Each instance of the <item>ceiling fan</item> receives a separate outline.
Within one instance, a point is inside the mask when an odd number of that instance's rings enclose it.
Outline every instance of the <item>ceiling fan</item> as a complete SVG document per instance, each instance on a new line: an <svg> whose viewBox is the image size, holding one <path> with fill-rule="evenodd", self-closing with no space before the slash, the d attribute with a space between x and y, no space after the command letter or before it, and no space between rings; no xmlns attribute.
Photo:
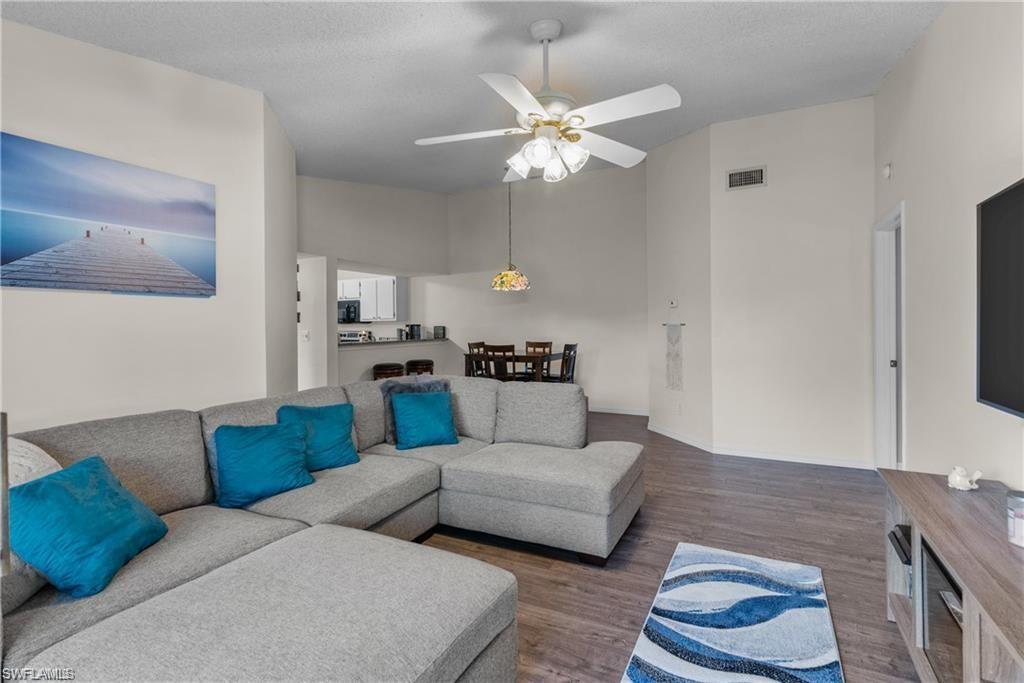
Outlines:
<svg viewBox="0 0 1024 683"><path fill-rule="evenodd" d="M582 107L568 94L550 89L548 75L548 52L550 42L561 34L562 22L552 19L542 19L530 25L530 34L543 45L543 86L535 95L513 74L483 73L478 75L516 110L518 127L419 139L414 142L418 145L430 145L492 137L516 135L530 135L531 139L505 163L510 167L503 180L509 182L527 178L532 169L543 169L543 179L549 182L557 182L583 168L591 154L597 157L626 168L634 166L645 158L646 152L593 133L590 129L604 124L679 107L681 103L680 95L671 85L663 84Z"/></svg>

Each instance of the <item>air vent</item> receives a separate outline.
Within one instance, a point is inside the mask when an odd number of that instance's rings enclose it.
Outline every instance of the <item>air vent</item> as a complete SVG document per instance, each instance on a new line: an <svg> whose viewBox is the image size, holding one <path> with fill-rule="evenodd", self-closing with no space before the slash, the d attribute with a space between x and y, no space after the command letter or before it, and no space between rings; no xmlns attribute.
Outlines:
<svg viewBox="0 0 1024 683"><path fill-rule="evenodd" d="M766 181L765 176L766 167L764 166L750 168L731 171L728 174L728 184L727 189L732 190L760 186L764 185Z"/></svg>

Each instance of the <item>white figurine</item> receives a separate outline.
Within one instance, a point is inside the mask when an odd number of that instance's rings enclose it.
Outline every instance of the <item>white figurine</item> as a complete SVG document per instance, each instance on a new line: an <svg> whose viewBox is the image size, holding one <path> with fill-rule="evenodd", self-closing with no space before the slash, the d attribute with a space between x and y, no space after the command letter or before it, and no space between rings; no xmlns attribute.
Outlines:
<svg viewBox="0 0 1024 683"><path fill-rule="evenodd" d="M964 491L974 490L978 488L977 480L981 478L983 472L979 471L975 471L971 477L968 477L966 469L960 466L955 466L948 476L948 486L951 488Z"/></svg>

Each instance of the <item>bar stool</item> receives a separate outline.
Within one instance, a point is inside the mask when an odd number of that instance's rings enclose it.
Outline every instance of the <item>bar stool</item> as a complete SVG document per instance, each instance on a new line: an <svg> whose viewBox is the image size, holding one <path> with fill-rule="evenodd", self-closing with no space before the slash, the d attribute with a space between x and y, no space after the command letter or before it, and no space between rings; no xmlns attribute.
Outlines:
<svg viewBox="0 0 1024 683"><path fill-rule="evenodd" d="M402 377L405 373L404 366L400 363L379 363L374 365L372 371L374 380L385 378Z"/></svg>
<svg viewBox="0 0 1024 683"><path fill-rule="evenodd" d="M405 365L405 372L407 375L434 374L434 361L430 359L414 359L406 362Z"/></svg>

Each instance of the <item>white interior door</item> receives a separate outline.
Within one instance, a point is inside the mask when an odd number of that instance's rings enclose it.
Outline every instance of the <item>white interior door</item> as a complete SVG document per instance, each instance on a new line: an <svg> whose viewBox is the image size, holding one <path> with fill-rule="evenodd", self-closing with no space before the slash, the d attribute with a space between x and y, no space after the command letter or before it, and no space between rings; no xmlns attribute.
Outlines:
<svg viewBox="0 0 1024 683"><path fill-rule="evenodd" d="M903 210L902 204L876 226L874 233L874 365L875 421L875 463L877 467L900 468L903 462L901 430L902 420L902 301L901 284L902 258L901 245Z"/></svg>

